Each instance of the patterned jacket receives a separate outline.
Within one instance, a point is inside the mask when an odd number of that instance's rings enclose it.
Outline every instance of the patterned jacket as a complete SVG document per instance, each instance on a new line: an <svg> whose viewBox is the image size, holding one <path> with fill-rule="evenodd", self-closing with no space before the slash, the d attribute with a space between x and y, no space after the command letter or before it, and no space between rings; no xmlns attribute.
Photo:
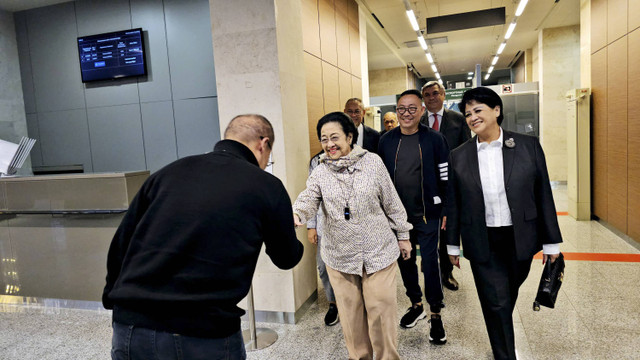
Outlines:
<svg viewBox="0 0 640 360"><path fill-rule="evenodd" d="M303 223L315 215L320 204L325 214L325 220L321 251L321 255L327 266L344 273L362 275L363 266L367 275L383 269L397 260L400 254L397 240L408 240L412 225L407 222L407 215L386 169L379 156L356 145L348 155L337 160L331 160L324 155L320 157L320 164L307 180L307 187L298 197L293 206L294 211ZM346 217L345 212L351 213Z"/></svg>

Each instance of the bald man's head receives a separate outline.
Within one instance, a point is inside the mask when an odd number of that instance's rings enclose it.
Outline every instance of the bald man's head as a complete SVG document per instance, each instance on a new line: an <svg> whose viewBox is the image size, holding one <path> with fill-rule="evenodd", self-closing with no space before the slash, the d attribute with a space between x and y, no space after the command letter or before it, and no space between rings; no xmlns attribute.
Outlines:
<svg viewBox="0 0 640 360"><path fill-rule="evenodd" d="M271 152L275 138L273 128L270 122L264 116L256 114L239 115L233 118L227 127L224 133L224 139L237 141L248 147L255 155L261 168L265 168L269 160L269 156ZM268 149L263 148L266 143Z"/></svg>
<svg viewBox="0 0 640 360"><path fill-rule="evenodd" d="M258 141L265 137L269 138L269 145L273 147L274 139L274 134L272 125L264 116L256 114L245 114L243 115L239 115L233 118L227 127L224 134L224 138L238 141L246 145L254 141Z"/></svg>

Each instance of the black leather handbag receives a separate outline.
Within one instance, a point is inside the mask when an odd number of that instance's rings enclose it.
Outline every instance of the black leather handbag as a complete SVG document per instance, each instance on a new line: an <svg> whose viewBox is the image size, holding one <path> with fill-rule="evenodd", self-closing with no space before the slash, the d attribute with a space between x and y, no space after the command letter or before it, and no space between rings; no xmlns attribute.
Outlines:
<svg viewBox="0 0 640 360"><path fill-rule="evenodd" d="M541 305L550 308L554 308L559 291L563 281L565 265L564 257L562 253L560 253L556 260L552 264L551 261L547 261L544 267L537 293L536 298L533 304L533 311L539 311Z"/></svg>

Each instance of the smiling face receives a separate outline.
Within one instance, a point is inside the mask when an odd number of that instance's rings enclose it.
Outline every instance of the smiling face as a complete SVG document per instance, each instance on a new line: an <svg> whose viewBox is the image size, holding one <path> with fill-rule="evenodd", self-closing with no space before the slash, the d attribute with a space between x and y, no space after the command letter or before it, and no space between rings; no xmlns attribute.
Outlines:
<svg viewBox="0 0 640 360"><path fill-rule="evenodd" d="M498 106L492 108L485 104L472 100L465 105L465 116L467 124L472 131L478 135L480 141L492 141L498 139L500 133L499 126L497 119L500 114L501 108Z"/></svg>
<svg viewBox="0 0 640 360"><path fill-rule="evenodd" d="M421 100L417 95L409 94L401 97L398 101L396 111L398 118L398 122L402 133L409 135L414 133L417 131L421 117L424 111L424 107Z"/></svg>
<svg viewBox="0 0 640 360"><path fill-rule="evenodd" d="M349 115L357 129L360 125L364 115L364 109L361 102L356 101L349 101L345 106L344 112Z"/></svg>
<svg viewBox="0 0 640 360"><path fill-rule="evenodd" d="M424 89L422 92L423 99L426 107L428 111L432 113L436 113L442 109L445 98L445 90L438 85L434 85Z"/></svg>
<svg viewBox="0 0 640 360"><path fill-rule="evenodd" d="M329 122L322 126L320 141L325 154L332 159L336 159L348 155L351 151L352 136L351 134L347 136L341 126L339 122Z"/></svg>

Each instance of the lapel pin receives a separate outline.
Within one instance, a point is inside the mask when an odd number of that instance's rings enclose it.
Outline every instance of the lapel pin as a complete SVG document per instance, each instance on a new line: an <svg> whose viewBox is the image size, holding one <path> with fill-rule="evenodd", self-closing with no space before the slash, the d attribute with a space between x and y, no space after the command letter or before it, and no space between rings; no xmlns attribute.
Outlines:
<svg viewBox="0 0 640 360"><path fill-rule="evenodd" d="M505 144L506 147L510 148L514 148L515 146L515 142L513 138L510 138L506 140L504 144Z"/></svg>

